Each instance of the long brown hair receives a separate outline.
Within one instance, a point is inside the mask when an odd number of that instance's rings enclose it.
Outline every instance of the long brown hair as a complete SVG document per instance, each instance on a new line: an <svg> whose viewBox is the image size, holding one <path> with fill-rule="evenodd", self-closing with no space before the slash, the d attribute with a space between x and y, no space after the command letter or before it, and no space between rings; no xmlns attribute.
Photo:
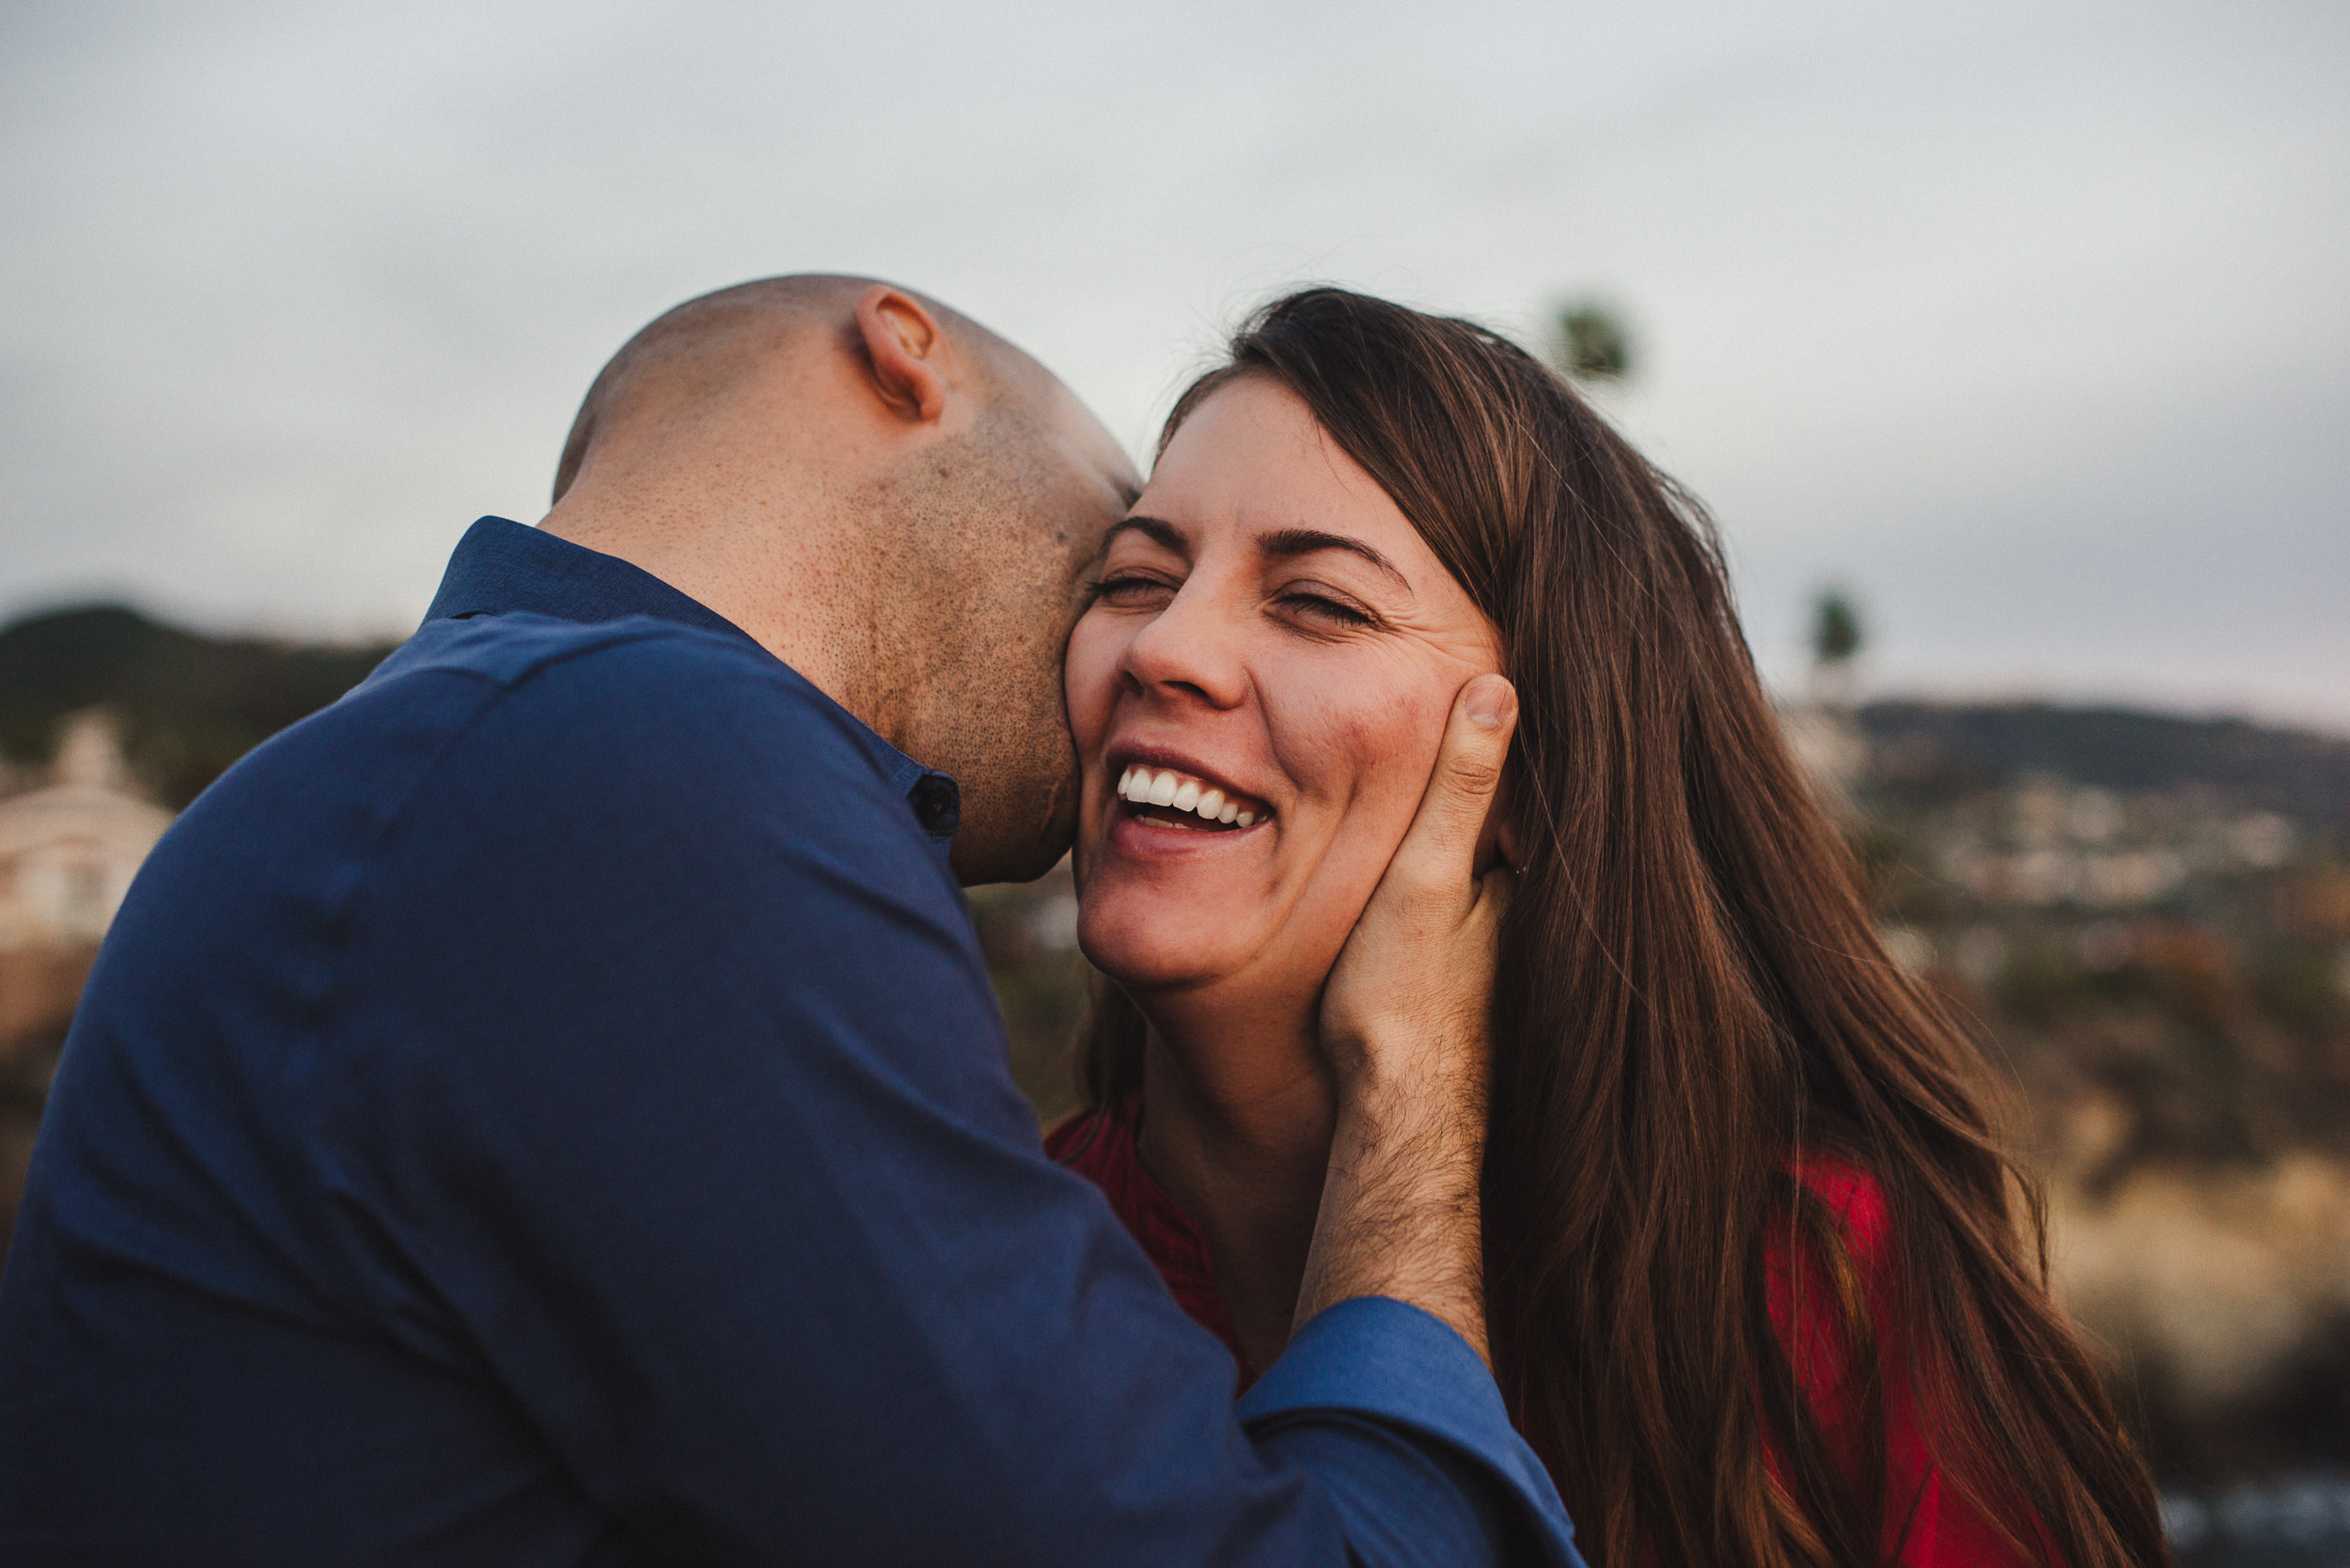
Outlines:
<svg viewBox="0 0 2350 1568"><path fill-rule="evenodd" d="M1494 1013L1489 1147L1483 1182L1489 1309L1497 1372L1520 1425L1539 1447L1596 1564L1868 1564L1885 1560L1915 1499L1888 1497L1883 1454L1888 1379L1906 1377L1943 1478L2023 1555L2089 1568L2167 1560L2152 1487L2079 1342L2047 1294L2038 1190L1994 1135L1978 1052L1880 945L1846 850L1786 749L1738 624L1712 525L1698 504L1637 453L1557 374L1489 330L1335 289L1310 289L1265 306L1173 409L1167 435L1222 385L1253 375L1284 384L1390 496L1496 626L1521 706L1512 763L1524 863L1505 926ZM1765 1257L1821 1259L1848 1365L1841 1388L1864 1461L1849 1471L1771 1324ZM1837 1224L1795 1172L1823 1152L1872 1176L1886 1201L1898 1325L1874 1324ZM1080 1058L1080 1085L1092 1106L1117 1105L1140 1080L1142 1028L1130 1002L1104 986Z"/></svg>

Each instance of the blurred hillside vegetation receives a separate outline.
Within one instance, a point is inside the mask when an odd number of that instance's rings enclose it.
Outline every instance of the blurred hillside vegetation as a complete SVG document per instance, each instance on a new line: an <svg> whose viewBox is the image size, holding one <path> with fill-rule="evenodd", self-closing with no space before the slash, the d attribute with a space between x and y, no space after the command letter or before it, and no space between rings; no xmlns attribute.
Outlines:
<svg viewBox="0 0 2350 1568"><path fill-rule="evenodd" d="M1850 702L1843 666L1861 632L1823 618L1822 679L1783 714L1791 740L1845 824L1891 955L1977 1028L2013 1090L2017 1134L2049 1178L2058 1287L2104 1343L2167 1478L2192 1485L2350 1463L2350 742L2231 720L2029 703ZM104 605L37 617L0 630L0 1244L50 1072L119 874L95 860L97 839L39 850L37 825L113 801L121 854L143 854L139 800L179 809L242 752L363 680L387 646L318 647L200 635ZM1036 885L975 889L971 903L1007 1019L1014 1075L1046 1122L1071 1108L1070 1046L1087 1008L1073 891L1065 864ZM119 765L91 760L107 735L119 746ZM60 915L74 886L87 907Z"/></svg>
<svg viewBox="0 0 2350 1568"><path fill-rule="evenodd" d="M2350 1464L2350 742L2223 720L2190 720L2122 710L1883 702L1857 712L1858 756L1846 781L1851 835L1892 953L1980 1029L2018 1090L2019 1133L2048 1178L2057 1281L2071 1309L2119 1356L2154 1450L2177 1478L2205 1482Z"/></svg>

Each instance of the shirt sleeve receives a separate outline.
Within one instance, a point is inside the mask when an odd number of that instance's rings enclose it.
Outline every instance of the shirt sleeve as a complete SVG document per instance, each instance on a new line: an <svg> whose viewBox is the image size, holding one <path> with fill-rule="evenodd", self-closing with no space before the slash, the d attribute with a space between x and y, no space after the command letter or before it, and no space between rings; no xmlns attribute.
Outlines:
<svg viewBox="0 0 2350 1568"><path fill-rule="evenodd" d="M1236 1407L1244 1425L1260 1443L1310 1454L1355 1541L1381 1540L1386 1561L1438 1564L1449 1560L1426 1555L1426 1531L1391 1536L1399 1512L1422 1520L1465 1510L1478 1510L1477 1529L1490 1539L1515 1541L1510 1560L1582 1568L1563 1508L1546 1471L1511 1426L1497 1388L1466 1341L1433 1314L1390 1298L1362 1297L1338 1303L1311 1319ZM1335 1428L1358 1431L1357 1444L1331 1444L1327 1435ZM1392 1445L1377 1464L1363 1463L1365 1447ZM1470 1522L1462 1518L1448 1534L1468 1534Z"/></svg>
<svg viewBox="0 0 2350 1568"><path fill-rule="evenodd" d="M497 1389L601 1508L661 1557L708 1563L1499 1563L1526 1539L1572 1562L1563 1513L1465 1345L1394 1303L1333 1309L1300 1337L1297 1376L1275 1367L1242 1429L1224 1350L1183 1316L1089 1184L1046 1161L1006 1067L1001 1027L959 890L849 720L755 657L688 637L639 641L540 668L488 707L383 825L358 880L319 1111L352 1288L411 1352Z"/></svg>

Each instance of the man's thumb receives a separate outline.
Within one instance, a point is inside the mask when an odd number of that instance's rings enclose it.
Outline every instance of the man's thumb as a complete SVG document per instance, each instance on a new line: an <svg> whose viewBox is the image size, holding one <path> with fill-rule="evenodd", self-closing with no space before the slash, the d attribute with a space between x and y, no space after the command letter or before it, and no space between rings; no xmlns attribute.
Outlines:
<svg viewBox="0 0 2350 1568"><path fill-rule="evenodd" d="M1439 882L1470 882L1480 837L1500 781L1517 715L1515 688L1502 676L1487 674L1471 679L1457 695L1432 776L1416 819L1396 856L1399 866L1408 862L1411 874Z"/></svg>

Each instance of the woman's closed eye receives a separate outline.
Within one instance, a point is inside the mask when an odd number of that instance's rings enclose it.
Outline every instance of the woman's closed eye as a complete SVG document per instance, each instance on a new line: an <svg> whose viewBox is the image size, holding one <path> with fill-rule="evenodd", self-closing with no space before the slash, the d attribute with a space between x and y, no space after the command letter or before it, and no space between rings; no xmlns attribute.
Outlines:
<svg viewBox="0 0 2350 1568"><path fill-rule="evenodd" d="M1085 586L1089 604L1105 604L1115 608L1139 609L1162 607L1177 589L1178 585L1165 581L1158 577L1131 571L1111 572Z"/></svg>
<svg viewBox="0 0 2350 1568"><path fill-rule="evenodd" d="M1379 625L1379 617L1353 600L1319 585L1292 584L1275 594L1274 604L1301 618L1325 628L1358 628Z"/></svg>

